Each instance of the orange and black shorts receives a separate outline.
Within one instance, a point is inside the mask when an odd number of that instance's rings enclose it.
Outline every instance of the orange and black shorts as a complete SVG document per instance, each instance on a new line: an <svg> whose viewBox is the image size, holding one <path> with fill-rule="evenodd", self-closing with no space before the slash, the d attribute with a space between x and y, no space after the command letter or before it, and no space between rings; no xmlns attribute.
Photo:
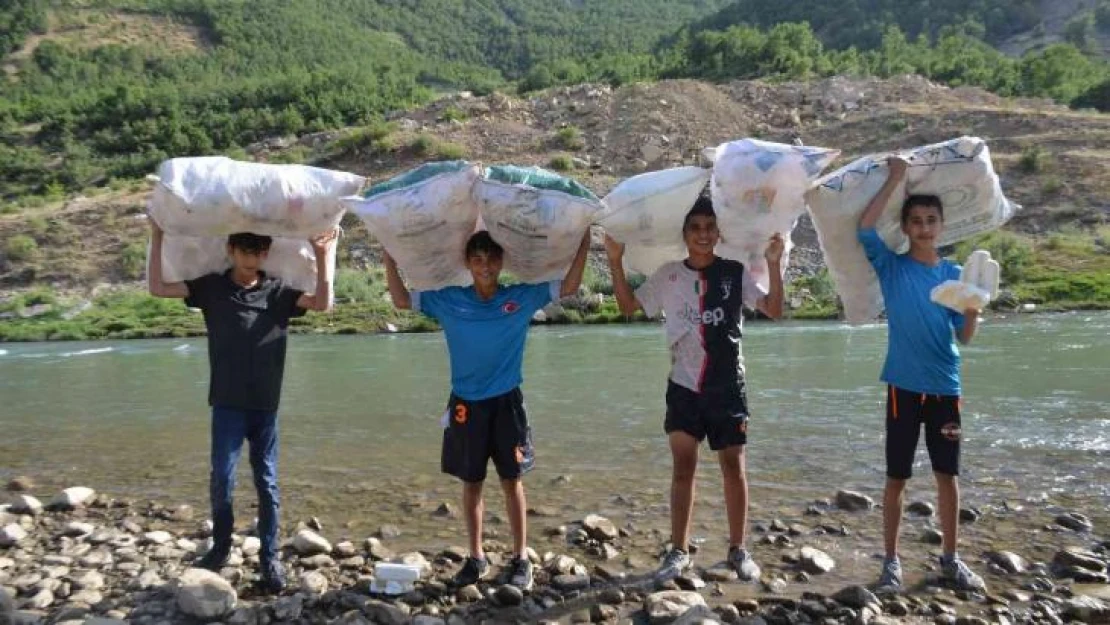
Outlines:
<svg viewBox="0 0 1110 625"><path fill-rule="evenodd" d="M466 482L482 482L486 478L488 461L492 459L500 479L517 479L534 467L534 452L532 438L521 391L519 387L503 395L475 401L464 400L452 394L447 405L447 425L444 430L441 463L441 470Z"/></svg>
<svg viewBox="0 0 1110 625"><path fill-rule="evenodd" d="M887 390L886 425L886 441L885 448L888 477L895 479L909 479L912 475L912 467L921 430L924 425L926 445L934 472L954 476L959 474L960 442L962 436L960 411L961 401L960 396L927 394L902 389L888 385Z"/></svg>

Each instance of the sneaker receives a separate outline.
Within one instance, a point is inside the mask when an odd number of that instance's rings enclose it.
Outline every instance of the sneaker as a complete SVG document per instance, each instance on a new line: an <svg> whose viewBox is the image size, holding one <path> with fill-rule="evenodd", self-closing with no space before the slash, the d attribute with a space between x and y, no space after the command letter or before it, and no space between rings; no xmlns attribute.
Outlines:
<svg viewBox="0 0 1110 625"><path fill-rule="evenodd" d="M737 572L738 576L741 581L753 581L759 579L761 572L761 568L755 562L747 550L738 546L732 546L729 550L727 558L729 565Z"/></svg>
<svg viewBox="0 0 1110 625"><path fill-rule="evenodd" d="M205 569L214 572L219 572L227 561L231 550L217 547L213 547L199 560L195 563L195 567Z"/></svg>
<svg viewBox="0 0 1110 625"><path fill-rule="evenodd" d="M984 591L987 587L982 577L976 574L956 555L950 558L942 557L940 561L941 567L941 575L943 579L958 590L975 591Z"/></svg>
<svg viewBox="0 0 1110 625"><path fill-rule="evenodd" d="M279 594L286 588L286 576L284 568L280 562L276 560L263 564L260 585L264 591L274 594Z"/></svg>
<svg viewBox="0 0 1110 625"><path fill-rule="evenodd" d="M488 575L490 571L490 566L488 562L485 558L480 559L472 557L467 557L462 567L452 580L454 585L458 587L462 587L474 584Z"/></svg>
<svg viewBox="0 0 1110 625"><path fill-rule="evenodd" d="M676 578L691 566L692 562L688 553L680 548L671 548L664 556L658 569L655 574L655 578L660 581L664 581Z"/></svg>
<svg viewBox="0 0 1110 625"><path fill-rule="evenodd" d="M533 574L533 566L529 559L517 556L510 562L510 569L509 584L525 591L531 590L534 581Z"/></svg>
<svg viewBox="0 0 1110 625"><path fill-rule="evenodd" d="M881 574L877 586L878 588L902 589L903 580L902 569L898 557L893 558L885 558L883 564Z"/></svg>

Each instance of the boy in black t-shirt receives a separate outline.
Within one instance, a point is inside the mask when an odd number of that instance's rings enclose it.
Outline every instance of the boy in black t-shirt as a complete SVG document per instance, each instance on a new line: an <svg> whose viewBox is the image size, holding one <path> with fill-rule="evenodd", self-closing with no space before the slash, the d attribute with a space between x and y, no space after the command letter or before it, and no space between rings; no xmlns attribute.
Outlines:
<svg viewBox="0 0 1110 625"><path fill-rule="evenodd" d="M149 292L156 297L183 298L188 306L202 309L207 330L210 368L209 404L212 408L210 495L214 527L212 547L197 566L218 571L229 557L234 523L232 498L239 455L244 439L250 443L250 460L259 501L258 526L262 586L276 593L285 587L285 575L278 555L277 414L284 368L288 319L303 315L306 310L328 310L332 296L332 284L327 278L327 256L337 237L334 230L310 239L317 259L317 284L315 294L305 294L260 270L273 239L247 232L229 235L227 249L233 266L223 274L210 273L194 280L171 283L163 282L161 261L163 233L160 227L151 219L152 240L148 280Z"/></svg>

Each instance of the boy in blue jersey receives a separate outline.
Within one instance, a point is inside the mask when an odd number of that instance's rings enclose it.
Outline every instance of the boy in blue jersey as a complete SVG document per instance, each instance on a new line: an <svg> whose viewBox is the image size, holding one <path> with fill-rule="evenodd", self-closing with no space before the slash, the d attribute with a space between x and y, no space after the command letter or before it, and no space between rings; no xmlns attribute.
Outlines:
<svg viewBox="0 0 1110 625"><path fill-rule="evenodd" d="M748 505L745 446L748 440L749 414L746 397L746 383L741 350L743 308L760 311L770 318L781 317L783 302L781 261L785 240L778 233L771 238L765 251L770 289L764 290L742 263L718 257L714 251L720 237L711 197L702 195L685 216L682 232L688 258L664 264L634 292L623 270L624 245L605 237L615 297L623 314L630 315L639 308L649 317L666 316L665 329L672 362L666 393L666 414L664 424L673 460L671 491L671 547L664 556L655 576L661 581L677 577L692 565L689 543L700 441L708 439L710 449L716 452L721 471L729 531L728 563L744 582L758 579L762 571L745 547Z"/></svg>
<svg viewBox="0 0 1110 625"><path fill-rule="evenodd" d="M492 457L504 492L513 540L513 558L509 567L509 583L526 591L532 587L533 575L526 547L526 501L521 477L534 466L533 443L521 392L523 355L527 333L533 314L552 301L577 293L585 266L591 233L587 230L575 257L563 280L539 284L519 284L501 288L497 282L502 268L503 250L485 230L473 234L465 246L465 261L473 279L473 286L409 292L403 283L393 259L386 253L384 260L391 297L396 308L416 310L438 321L443 329L449 353L452 388L447 410L440 468L463 481L463 512L466 520L470 554L453 581L458 587L475 583L489 574L490 567L482 548L483 488L488 462Z"/></svg>
<svg viewBox="0 0 1110 625"><path fill-rule="evenodd" d="M940 257L935 246L943 228L943 206L936 196L910 195L901 208L901 228L911 243L908 253L898 255L888 248L874 228L895 190L905 179L908 162L898 157L888 159L889 177L860 217L858 237L880 281L887 316L888 350L881 378L887 385L886 451L887 479L884 495L884 560L879 586L901 588L902 570L898 555L898 538L906 481L911 477L913 460L922 425L938 491L938 508L943 532L941 571L945 581L963 590L985 590L985 582L960 559L957 552L959 496L958 481L961 431L960 418L960 356L954 338L967 345L976 332L980 310L969 309L960 314L930 301L931 289L947 280L959 280L960 267Z"/></svg>

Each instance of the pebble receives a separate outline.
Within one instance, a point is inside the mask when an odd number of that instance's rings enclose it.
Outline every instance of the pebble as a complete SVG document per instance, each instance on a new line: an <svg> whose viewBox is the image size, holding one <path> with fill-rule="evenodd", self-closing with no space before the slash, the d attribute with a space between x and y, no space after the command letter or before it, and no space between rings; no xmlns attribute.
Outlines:
<svg viewBox="0 0 1110 625"><path fill-rule="evenodd" d="M914 501L907 506L907 512L915 516L922 517L932 517L935 513L935 509L932 503L921 501Z"/></svg>
<svg viewBox="0 0 1110 625"><path fill-rule="evenodd" d="M1093 531L1093 524L1089 518L1085 515L1073 512L1069 512L1058 516L1053 520L1056 524L1067 529L1079 532L1089 532Z"/></svg>
<svg viewBox="0 0 1110 625"><path fill-rule="evenodd" d="M800 552L800 563L804 571L811 574L821 574L831 572L835 567L835 562L829 555L822 551L811 547L803 547Z"/></svg>
<svg viewBox="0 0 1110 625"><path fill-rule="evenodd" d="M1028 563L1020 556L1012 552L1006 551L992 552L988 554L989 561L995 564L1008 574L1016 574L1024 572L1028 567Z"/></svg>
<svg viewBox="0 0 1110 625"><path fill-rule="evenodd" d="M504 584L497 589L495 593L495 598L500 605L507 606L518 606L523 602L524 596L520 588L509 584Z"/></svg>
<svg viewBox="0 0 1110 625"><path fill-rule="evenodd" d="M836 506L841 509L847 511L867 511L872 509L875 505L873 499L856 491L842 490L836 493Z"/></svg>
<svg viewBox="0 0 1110 625"><path fill-rule="evenodd" d="M331 544L325 539L311 530L307 529L302 529L295 534L293 541L293 547L300 556L309 556L329 553L333 550Z"/></svg>
<svg viewBox="0 0 1110 625"><path fill-rule="evenodd" d="M44 506L38 499L30 495L25 494L14 497L9 508L10 512L15 514L38 515L43 511Z"/></svg>

